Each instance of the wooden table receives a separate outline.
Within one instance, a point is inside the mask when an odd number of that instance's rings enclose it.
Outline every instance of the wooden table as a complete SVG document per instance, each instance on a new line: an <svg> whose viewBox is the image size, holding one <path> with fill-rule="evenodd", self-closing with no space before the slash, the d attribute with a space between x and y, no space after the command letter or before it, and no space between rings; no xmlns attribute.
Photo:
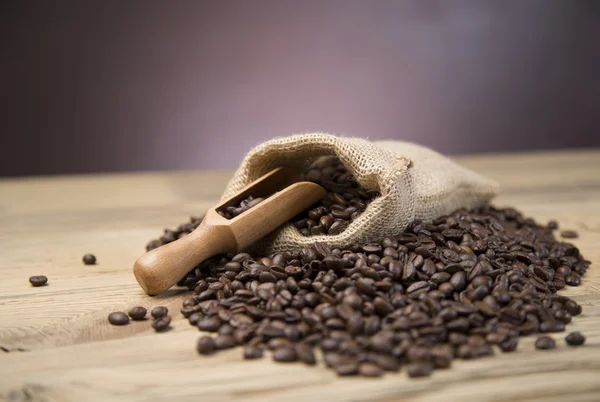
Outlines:
<svg viewBox="0 0 600 402"><path fill-rule="evenodd" d="M593 263L581 286L564 291L582 304L584 311L567 329L580 330L588 337L585 348L565 347L562 334L557 334L558 350L543 352L533 350L533 339L522 339L517 352L473 361L456 361L450 370L438 371L428 379L409 380L404 370L377 380L339 378L323 367L274 364L269 358L252 362L242 361L240 348L209 357L199 357L194 349L199 333L178 314L183 293L175 290L154 299L144 295L131 273L132 262L143 252L146 242L213 204L224 188L230 172L153 173L14 179L0 179L0 345L6 353L0 353L0 400L139 401L170 400L331 401L452 400L485 401L509 400L600 401L600 198L600 151L505 155L485 155L460 159L464 164L501 182L502 192L495 202L499 206L514 206L542 222L556 217L562 229L576 229L581 237L574 242ZM106 320L108 312L128 309L135 305L167 305L174 314L173 330L156 335L148 322L134 322L125 327L111 327ZM48 275L49 286L34 288L28 284L29 275ZM85 253L93 253L99 258L96 266L84 266L80 260Z"/></svg>

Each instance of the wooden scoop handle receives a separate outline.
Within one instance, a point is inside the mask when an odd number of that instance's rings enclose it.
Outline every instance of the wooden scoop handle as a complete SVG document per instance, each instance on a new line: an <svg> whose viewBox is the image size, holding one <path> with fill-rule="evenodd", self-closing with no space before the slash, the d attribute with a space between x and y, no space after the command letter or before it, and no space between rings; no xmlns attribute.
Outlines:
<svg viewBox="0 0 600 402"><path fill-rule="evenodd" d="M209 209L201 225L189 234L177 240L150 251L138 259L134 265L134 274L138 282L147 294L154 295L161 293L175 284L199 263L219 253L236 253L262 238L326 195L326 191L321 186L310 182L297 182L276 193L252 208L229 220L219 215L216 211L220 206Z"/></svg>
<svg viewBox="0 0 600 402"><path fill-rule="evenodd" d="M229 252L235 252L237 248L236 240L228 226L208 225L205 220L201 225L189 234L177 240L146 253L135 262L133 270L137 281L146 293L150 295L156 295L168 289L181 279L201 261L220 253Z"/></svg>

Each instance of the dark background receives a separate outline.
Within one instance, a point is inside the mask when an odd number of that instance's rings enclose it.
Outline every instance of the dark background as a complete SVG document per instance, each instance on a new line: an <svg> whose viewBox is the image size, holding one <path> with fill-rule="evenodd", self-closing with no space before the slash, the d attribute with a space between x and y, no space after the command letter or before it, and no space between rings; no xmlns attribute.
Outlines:
<svg viewBox="0 0 600 402"><path fill-rule="evenodd" d="M158 169L234 168L251 146L274 136L314 131L372 138L396 138L419 142L448 154L600 146L600 2L567 0L341 1L77 1L0 1L0 175L20 175Z"/></svg>

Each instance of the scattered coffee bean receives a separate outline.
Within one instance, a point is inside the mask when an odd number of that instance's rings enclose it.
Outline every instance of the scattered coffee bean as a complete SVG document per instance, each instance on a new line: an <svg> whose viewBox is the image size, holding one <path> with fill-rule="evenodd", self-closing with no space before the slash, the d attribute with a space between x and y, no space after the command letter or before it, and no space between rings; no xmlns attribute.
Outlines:
<svg viewBox="0 0 600 402"><path fill-rule="evenodd" d="M576 231L570 230L565 230L560 233L561 235L561 237L571 239L578 238L578 234Z"/></svg>
<svg viewBox="0 0 600 402"><path fill-rule="evenodd" d="M262 348L254 346L251 346L244 349L244 358L248 360L253 359L258 359L263 357L263 353L264 353Z"/></svg>
<svg viewBox="0 0 600 402"><path fill-rule="evenodd" d="M197 343L197 350L199 354L204 355L212 354L216 349L216 347L215 342L213 338L209 336L204 336L200 337Z"/></svg>
<svg viewBox="0 0 600 402"><path fill-rule="evenodd" d="M109 314L108 319L109 323L113 325L120 326L126 325L129 323L129 319L128 315L122 312L114 312Z"/></svg>
<svg viewBox="0 0 600 402"><path fill-rule="evenodd" d="M162 332L168 330L170 326L171 321L171 317L169 316L162 316L157 318L153 321L152 326L155 330L157 332Z"/></svg>
<svg viewBox="0 0 600 402"><path fill-rule="evenodd" d="M556 343L554 339L550 337L546 336L541 336L536 340L535 345L536 349L544 350L553 349L556 347Z"/></svg>
<svg viewBox="0 0 600 402"><path fill-rule="evenodd" d="M163 306L156 306L158 307L154 307L151 311L151 316L155 318L160 318L166 316L168 313L168 308Z"/></svg>
<svg viewBox="0 0 600 402"><path fill-rule="evenodd" d="M565 337L565 339L566 343L571 346L579 346L584 344L585 343L585 339L584 335L579 332L573 332L569 334Z"/></svg>
<svg viewBox="0 0 600 402"><path fill-rule="evenodd" d="M96 257L92 254L85 254L82 259L85 265L92 265L96 264Z"/></svg>
<svg viewBox="0 0 600 402"><path fill-rule="evenodd" d="M48 278L45 276L42 275L38 276L31 276L29 279L30 284L35 287L38 287L46 285L48 281Z"/></svg>
<svg viewBox="0 0 600 402"><path fill-rule="evenodd" d="M144 320L146 316L147 312L146 308L139 306L131 309L128 314L131 319L139 321L140 320Z"/></svg>

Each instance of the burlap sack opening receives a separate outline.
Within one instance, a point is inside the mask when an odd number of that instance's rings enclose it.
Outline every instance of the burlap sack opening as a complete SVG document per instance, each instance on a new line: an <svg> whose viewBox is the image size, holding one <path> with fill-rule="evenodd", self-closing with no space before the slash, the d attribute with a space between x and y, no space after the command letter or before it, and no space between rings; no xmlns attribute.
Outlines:
<svg viewBox="0 0 600 402"><path fill-rule="evenodd" d="M411 143L399 141L383 141L373 142L358 138L344 138L322 133L313 133L276 138L259 145L249 152L227 186L222 199L228 198L249 183L275 168L281 166L305 169L319 157L336 155L365 190L378 190L381 195L372 201L358 218L351 222L345 231L337 235L323 235L304 237L292 224L287 224L252 246L250 252L266 254L283 251L293 251L322 241L333 247L343 247L351 244L376 241L384 236L399 234L416 218L428 221L462 208L470 209L488 202L497 192L499 186L493 181L457 164L448 158L428 148Z"/></svg>

